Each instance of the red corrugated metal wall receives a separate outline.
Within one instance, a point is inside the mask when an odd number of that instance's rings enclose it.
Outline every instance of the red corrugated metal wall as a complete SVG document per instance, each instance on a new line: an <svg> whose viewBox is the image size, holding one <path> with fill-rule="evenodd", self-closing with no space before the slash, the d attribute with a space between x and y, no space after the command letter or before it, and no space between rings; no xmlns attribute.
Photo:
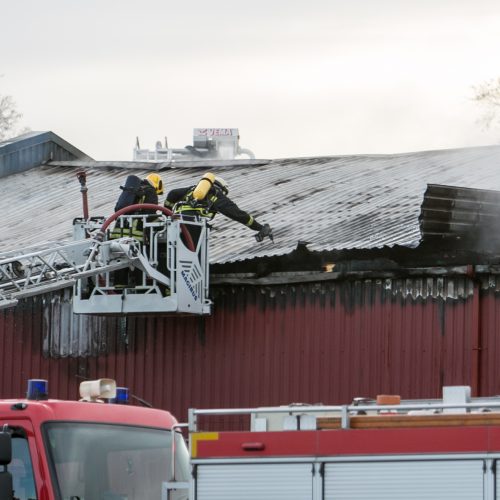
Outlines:
<svg viewBox="0 0 500 500"><path fill-rule="evenodd" d="M497 371L500 301L495 291L479 291L479 287L466 278L456 279L431 278L422 280L371 280L339 283L292 285L268 287L220 287L216 289L216 304L213 316L204 318L179 317L129 318L126 326L111 318L105 345L108 355L55 358L48 356L48 341L44 326L43 301L35 299L25 301L15 309L0 311L0 398L22 396L28 377L49 378L52 396L75 399L81 378L112 377L140 397L185 419L188 408L274 405L296 402L346 403L356 396L374 396L381 393L398 393L407 398L440 397L442 385L473 385L483 394L500 393L500 380Z"/></svg>
<svg viewBox="0 0 500 500"><path fill-rule="evenodd" d="M486 395L500 395L500 371L499 367L500 353L500 280L495 279L491 280L490 287L486 290L481 291L480 307L479 328L480 339L478 343L480 359L478 374L479 382L479 393Z"/></svg>

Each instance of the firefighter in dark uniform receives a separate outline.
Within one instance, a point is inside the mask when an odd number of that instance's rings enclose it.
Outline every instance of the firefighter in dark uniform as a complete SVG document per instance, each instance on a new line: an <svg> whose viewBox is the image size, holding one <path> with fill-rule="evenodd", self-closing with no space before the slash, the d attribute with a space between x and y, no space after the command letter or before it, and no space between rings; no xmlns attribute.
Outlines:
<svg viewBox="0 0 500 500"><path fill-rule="evenodd" d="M257 232L255 236L260 243L266 237L273 239L271 227L267 224L262 225L249 214L241 209L227 196L229 191L228 184L220 177L215 177L212 186L203 200L196 200L193 195L196 186L174 189L170 191L167 195L164 205L175 213L182 214L183 216L202 217L213 219L217 213L221 213L227 217L244 225ZM195 244L197 243L200 231L199 227L187 225Z"/></svg>
<svg viewBox="0 0 500 500"><path fill-rule="evenodd" d="M163 183L159 174L155 173L151 173L142 180L135 176L129 176L125 185L120 187L123 191L114 207L116 212L128 206L138 204L151 204L158 205L158 195L163 194ZM131 225L126 221L122 223L116 223L108 238L112 239L116 239L124 237L132 237L143 244L148 242L145 238L143 223L141 219L134 219ZM126 286L136 286L140 281L142 273L138 268L132 271L128 269L121 269L113 273L114 286L122 288ZM134 215L152 214L152 218L155 218L155 210L143 210L133 211Z"/></svg>
<svg viewBox="0 0 500 500"><path fill-rule="evenodd" d="M136 179L137 186L130 187L126 185L120 187L123 191L115 206L115 212L116 212L127 206L137 204L151 204L158 205L158 195L163 194L163 183L159 174L152 173L142 180ZM135 220L132 226L127 225L121 226L116 224L110 236L111 240L123 237L132 237L142 242L144 239L142 224L140 220ZM145 214L154 214L155 210L141 210L133 213L138 215Z"/></svg>

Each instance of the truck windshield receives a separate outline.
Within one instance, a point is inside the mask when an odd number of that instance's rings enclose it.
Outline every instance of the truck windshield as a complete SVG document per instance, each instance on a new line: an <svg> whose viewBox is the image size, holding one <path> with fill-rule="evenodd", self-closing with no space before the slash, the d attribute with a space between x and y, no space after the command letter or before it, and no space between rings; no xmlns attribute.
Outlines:
<svg viewBox="0 0 500 500"><path fill-rule="evenodd" d="M49 459L60 499L67 500L161 500L165 482L172 480L171 452L171 431L130 426L92 423L66 422L53 422L44 425ZM180 481L188 481L188 455L186 446L181 435L176 433L176 449L175 480ZM182 500L189 498L186 489L171 491L169 499Z"/></svg>

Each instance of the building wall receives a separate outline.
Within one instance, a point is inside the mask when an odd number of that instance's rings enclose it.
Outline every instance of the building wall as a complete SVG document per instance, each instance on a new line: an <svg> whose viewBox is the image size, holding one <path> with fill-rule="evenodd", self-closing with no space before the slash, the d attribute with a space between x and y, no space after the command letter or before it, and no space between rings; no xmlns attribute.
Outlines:
<svg viewBox="0 0 500 500"><path fill-rule="evenodd" d="M275 405L296 402L333 404L350 402L354 396L375 396L382 393L397 393L406 398L440 397L442 385L471 385L476 395L500 394L500 379L497 368L500 301L494 278L486 278L484 286L464 277L332 282L264 287L218 287L214 289L215 307L212 317L203 317L98 318L68 317L69 298L64 293L25 300L17 308L0 311L0 398L23 396L27 378L48 378L52 397L74 399L78 397L78 385L83 378L112 377L136 395L185 419L189 408Z"/></svg>
<svg viewBox="0 0 500 500"><path fill-rule="evenodd" d="M89 157L73 146L52 132L30 132L0 143L0 178L13 174L21 172L37 167L50 160L58 160L91 159Z"/></svg>

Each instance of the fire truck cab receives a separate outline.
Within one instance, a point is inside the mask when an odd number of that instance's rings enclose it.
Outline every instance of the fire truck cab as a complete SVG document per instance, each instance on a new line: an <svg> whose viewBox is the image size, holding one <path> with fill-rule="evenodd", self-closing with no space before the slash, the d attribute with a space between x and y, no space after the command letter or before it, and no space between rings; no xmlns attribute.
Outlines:
<svg viewBox="0 0 500 500"><path fill-rule="evenodd" d="M113 380L102 379L86 383L80 391L81 401L65 401L48 399L45 387L37 381L30 381L27 399L0 400L0 499L5 500L128 500L165 499L186 500L188 496L188 451L181 434L176 431L177 420L166 411L123 404L120 390L116 396Z"/></svg>
<svg viewBox="0 0 500 500"><path fill-rule="evenodd" d="M394 398L356 401L350 406L285 406L281 407L227 410L190 410L190 444L193 500L218 500L222 499L325 500L408 499L423 500L487 500L500 499L500 467L496 466L500 458L500 398L470 398L469 387L445 388L443 400L415 401L401 401ZM200 421L210 429L210 417L245 415L250 428L245 431L200 432Z"/></svg>

